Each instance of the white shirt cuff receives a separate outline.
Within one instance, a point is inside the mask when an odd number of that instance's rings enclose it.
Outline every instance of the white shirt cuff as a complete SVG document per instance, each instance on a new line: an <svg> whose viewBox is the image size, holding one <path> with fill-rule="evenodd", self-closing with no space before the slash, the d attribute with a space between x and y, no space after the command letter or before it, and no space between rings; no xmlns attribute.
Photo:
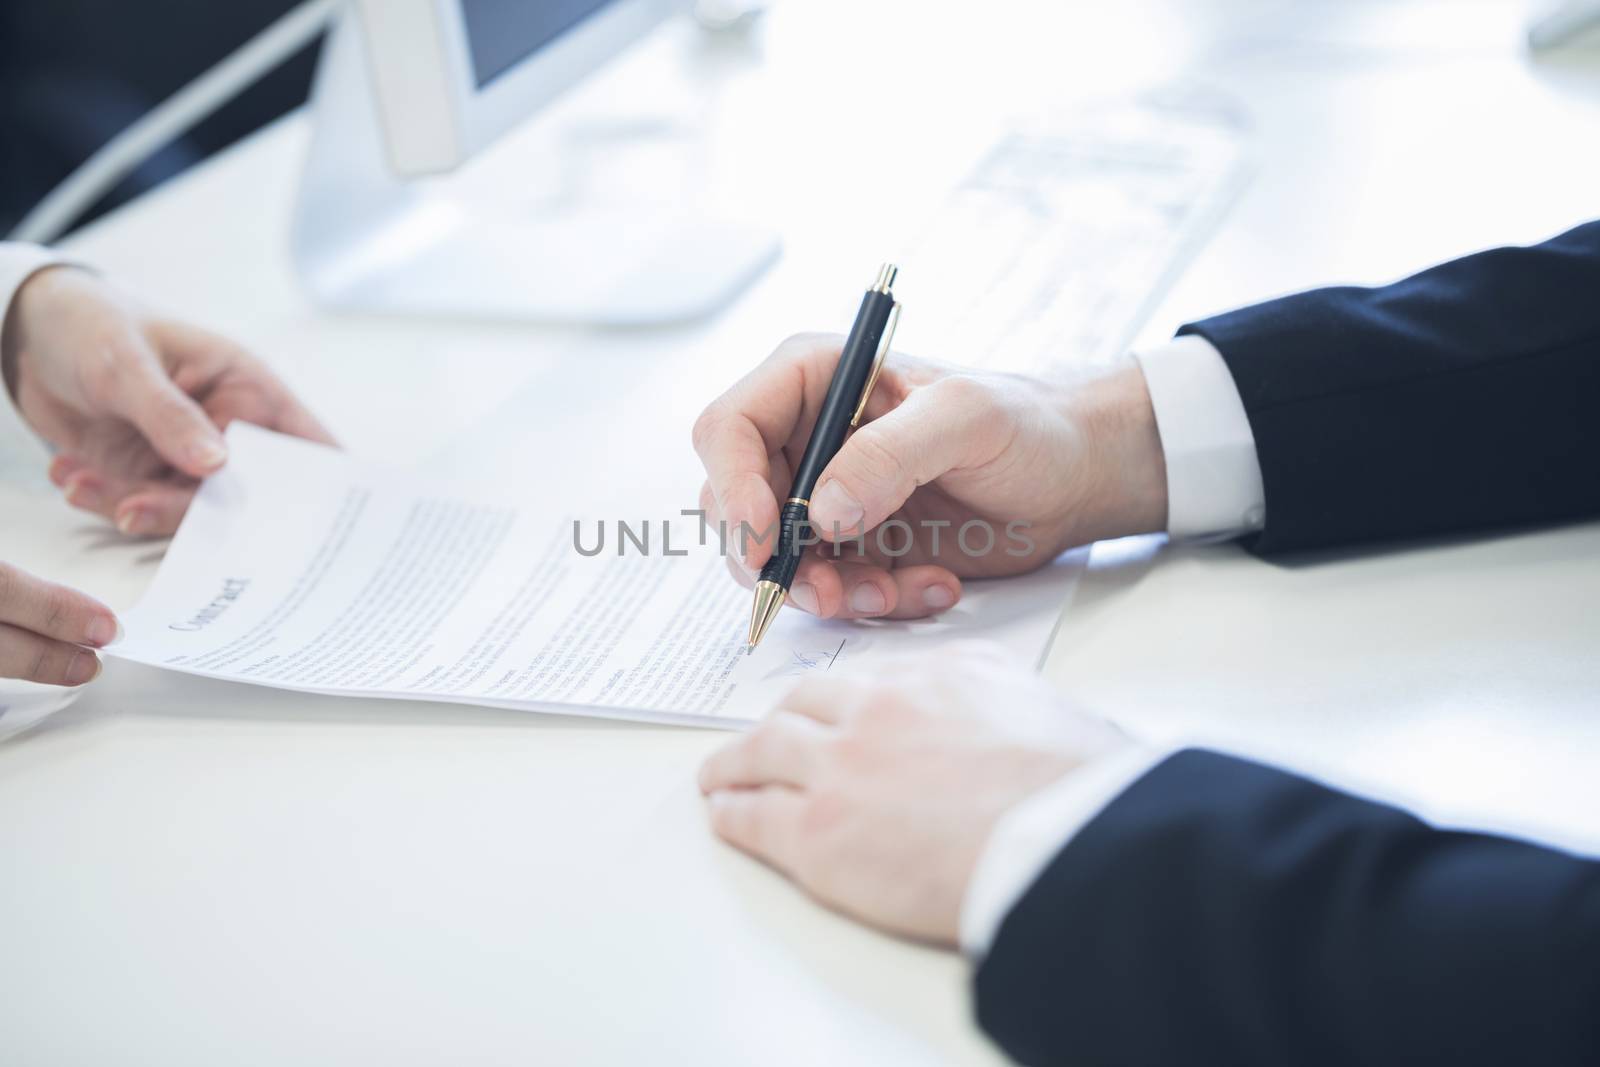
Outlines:
<svg viewBox="0 0 1600 1067"><path fill-rule="evenodd" d="M1135 355L1145 376L1161 440L1168 480L1168 534L1176 540L1224 539L1261 529L1265 519L1264 489L1254 438L1239 392L1219 351L1202 337L1187 335ZM980 959L988 950L1005 917L1058 853L1113 800L1169 753L1136 745L1075 771L1023 801L1001 816L985 845L966 892L960 918L960 943L966 954Z"/></svg>
<svg viewBox="0 0 1600 1067"><path fill-rule="evenodd" d="M1166 463L1168 491L1168 533L1175 540L1226 539L1261 529L1265 520L1265 501L1260 467L1252 431L1237 388L1223 358L1212 344L1199 336L1187 335L1135 355L1145 376Z"/></svg>
<svg viewBox="0 0 1600 1067"><path fill-rule="evenodd" d="M22 243L0 242L0 328L5 322L15 295L25 281L42 268L65 262L55 252L36 245ZM20 452L45 453L43 443L26 424L17 408L8 388L0 384L0 454L16 455Z"/></svg>
<svg viewBox="0 0 1600 1067"><path fill-rule="evenodd" d="M960 944L965 953L977 960L986 954L1007 914L1060 851L1113 800L1169 753L1136 744L1086 765L1021 801L1000 817L986 842L964 897L960 918Z"/></svg>

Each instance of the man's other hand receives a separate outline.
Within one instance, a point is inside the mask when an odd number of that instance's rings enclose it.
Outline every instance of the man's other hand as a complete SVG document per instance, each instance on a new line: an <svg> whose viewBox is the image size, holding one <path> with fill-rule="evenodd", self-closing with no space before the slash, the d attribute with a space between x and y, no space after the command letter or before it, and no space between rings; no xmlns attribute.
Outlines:
<svg viewBox="0 0 1600 1067"><path fill-rule="evenodd" d="M820 679L800 684L761 725L710 756L699 775L715 833L791 877L820 902L895 933L948 946L957 942L962 901L983 847L1000 815L1029 795L1082 765L1134 743L1110 724L1073 709L1038 677L989 644L946 647L934 655L883 665L879 680Z"/></svg>

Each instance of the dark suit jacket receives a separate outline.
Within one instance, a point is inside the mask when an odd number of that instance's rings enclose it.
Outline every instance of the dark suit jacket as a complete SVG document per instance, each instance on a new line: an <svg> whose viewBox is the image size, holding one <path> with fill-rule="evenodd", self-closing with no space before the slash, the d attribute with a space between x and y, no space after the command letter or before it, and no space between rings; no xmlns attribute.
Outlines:
<svg viewBox="0 0 1600 1067"><path fill-rule="evenodd" d="M1600 1065L1600 862L1501 837L1436 830L1400 811L1227 755L1191 749L1169 758L1119 796L1063 849L1006 918L976 976L978 1020L1010 1055L1027 1063L1308 1067L1325 1064L1438 1064L1452 1067ZM1600 223L1590 223L1535 247L1498 249L1448 263L1384 288L1331 288L1292 296L1183 327L1214 342L1232 371L1253 429L1264 476L1267 523L1251 547L1264 553L1600 515Z"/></svg>

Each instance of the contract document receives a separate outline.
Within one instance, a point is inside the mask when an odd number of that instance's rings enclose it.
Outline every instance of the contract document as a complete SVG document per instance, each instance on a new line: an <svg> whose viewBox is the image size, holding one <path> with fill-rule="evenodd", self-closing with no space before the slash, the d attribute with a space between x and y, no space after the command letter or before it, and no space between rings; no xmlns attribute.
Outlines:
<svg viewBox="0 0 1600 1067"><path fill-rule="evenodd" d="M867 672L893 652L929 651L950 640L980 637L1000 641L1031 661L1040 659L1086 556L1072 553L1023 580L969 584L961 604L933 620L833 622L786 610L753 656L744 654L751 594L730 578L715 529L678 512L630 524L626 534L566 490L526 500L473 496L323 447L237 423L228 432L230 463L202 486L144 599L122 618L126 635L107 654L151 666L244 683L327 694L466 703L528 710L703 725L741 726L761 717L801 676L834 671Z"/></svg>

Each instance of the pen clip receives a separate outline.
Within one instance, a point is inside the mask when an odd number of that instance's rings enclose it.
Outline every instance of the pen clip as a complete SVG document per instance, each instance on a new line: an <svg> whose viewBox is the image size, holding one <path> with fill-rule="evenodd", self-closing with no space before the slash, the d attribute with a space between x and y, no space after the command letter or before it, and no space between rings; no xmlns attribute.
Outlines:
<svg viewBox="0 0 1600 1067"><path fill-rule="evenodd" d="M901 303L897 300L893 305L884 331L875 354L871 372L863 390L861 398L852 418L850 425L853 429L859 424L868 401L881 372L889 350L901 310Z"/></svg>

